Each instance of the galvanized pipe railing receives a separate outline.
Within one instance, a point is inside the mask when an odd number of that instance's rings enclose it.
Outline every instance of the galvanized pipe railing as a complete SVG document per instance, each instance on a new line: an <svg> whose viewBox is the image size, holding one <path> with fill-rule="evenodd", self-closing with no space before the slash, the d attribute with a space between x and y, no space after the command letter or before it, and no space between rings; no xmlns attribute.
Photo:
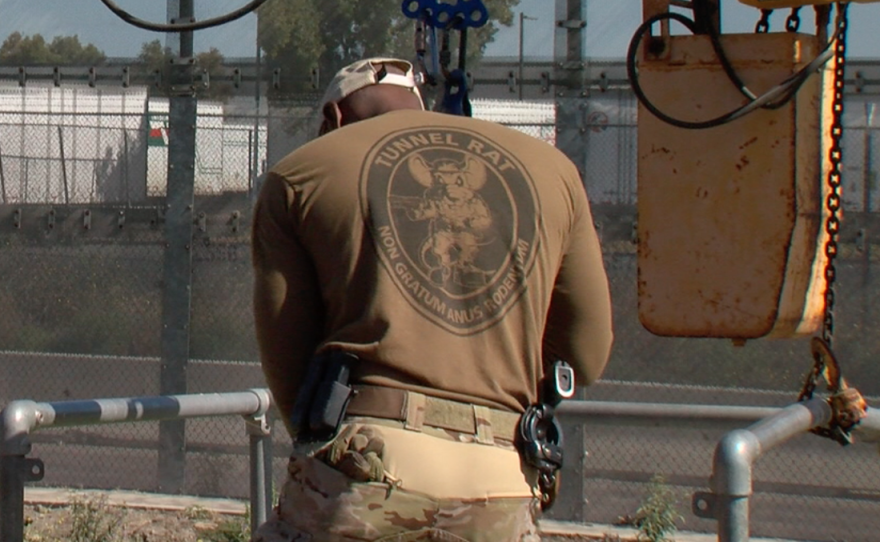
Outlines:
<svg viewBox="0 0 880 542"><path fill-rule="evenodd" d="M246 417L250 444L252 530L265 520L271 503L271 440L266 414L272 399L266 389L235 393L36 403L32 401L16 401L9 404L0 414L0 541L19 542L23 540L23 506L24 482L42 479L43 466L40 460L25 458L32 448L27 435L39 428L139 421L151 421L208 416L241 415ZM751 466L760 454L814 427L826 425L831 417L830 407L820 398L784 408L586 401L565 401L558 409L560 416L598 423L620 422L673 424L681 422L724 423L755 423L746 429L737 429L727 434L717 445L711 482L712 493L697 493L694 497L694 512L699 516L717 519L719 526L719 542L748 542L748 499L752 490ZM856 429L866 441L880 442L880 413L872 408Z"/></svg>
<svg viewBox="0 0 880 542"><path fill-rule="evenodd" d="M784 408L602 402L580 401L564 402L558 409L559 415L597 422L628 420L637 423L644 422L672 424L678 422L757 422L744 429L736 429L725 435L716 446L713 464L713 474L710 480L711 493L697 492L693 498L693 513L700 517L718 520L718 542L749 542L749 499L752 493L752 465L762 453L814 428L827 425L832 417L831 408L825 400L816 398ZM880 442L880 410L868 409L868 416L854 429L862 441L869 442Z"/></svg>
<svg viewBox="0 0 880 542"><path fill-rule="evenodd" d="M656 423L673 424L679 422L706 422L749 423L772 415L779 411L779 408L714 405L651 403L611 402L597 401L563 401L556 410L562 417L581 419L585 421L597 422L626 419L638 423Z"/></svg>
<svg viewBox="0 0 880 542"><path fill-rule="evenodd" d="M748 542L750 538L749 527L749 499L752 493L752 466L761 454L813 428L827 425L832 420L832 409L826 401L816 398L784 408L780 412L745 429L732 431L723 437L716 447L713 465L712 494L695 494L694 499L694 512L702 517L713 518L718 521L718 542ZM880 432L880 411L868 410L868 416L854 429L870 440L875 440Z"/></svg>
<svg viewBox="0 0 880 542"><path fill-rule="evenodd" d="M271 395L266 389L254 389L243 392L212 394L196 394L135 398L103 399L40 403L24 400L10 402L0 413L0 539L4 542L23 542L24 482L42 480L44 467L40 460L26 457L31 451L30 433L38 429L53 427L78 426L140 421L158 421L198 417L239 415L245 417L250 443L250 498L252 531L266 519L271 505L271 434L267 419L267 412L271 405Z"/></svg>

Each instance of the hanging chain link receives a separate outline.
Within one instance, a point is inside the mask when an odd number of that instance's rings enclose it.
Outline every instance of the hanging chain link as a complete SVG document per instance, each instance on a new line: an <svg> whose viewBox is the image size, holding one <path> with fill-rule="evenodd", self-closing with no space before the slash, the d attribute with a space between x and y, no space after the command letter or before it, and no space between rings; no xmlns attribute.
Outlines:
<svg viewBox="0 0 880 542"><path fill-rule="evenodd" d="M831 348L834 328L834 314L836 269L835 260L838 254L838 240L841 223L838 214L841 208L842 147L846 51L847 13L848 3L837 3L838 12L834 54L831 142L829 153L830 166L827 178L828 194L825 201L827 216L825 226L827 237L825 244L826 265L824 271L826 282L824 315L822 337L813 337L811 347L814 363L798 399L802 401L811 399L820 379L826 380L830 394L828 401L832 413L829 425L812 429L813 433L833 440L844 446L853 442L851 431L867 414L867 404L864 398L855 388L851 388L843 377L840 366Z"/></svg>
<svg viewBox="0 0 880 542"><path fill-rule="evenodd" d="M826 259L824 274L826 281L824 296L825 303L823 320L822 339L830 352L833 340L836 272L835 261L838 251L838 239L841 223L838 215L841 205L842 148L845 71L846 54L847 10L848 4L838 4L837 35L834 46L834 60L832 114L832 122L830 131L831 145L829 152L830 167L827 178L829 192L825 201L827 212L825 230L828 236L824 248ZM824 356L814 355L815 363L797 400L801 401L811 399L819 380L825 369Z"/></svg>
<svg viewBox="0 0 880 542"><path fill-rule="evenodd" d="M801 8L797 7L792 9L791 13L786 21L786 32L798 32L801 20L799 15Z"/></svg>
<svg viewBox="0 0 880 542"><path fill-rule="evenodd" d="M773 11L772 9L761 9L761 18L756 25L755 29L755 33L768 33L770 28L770 17Z"/></svg>
<svg viewBox="0 0 880 542"><path fill-rule="evenodd" d="M834 315L836 270L835 261L838 254L838 240L841 224L838 214L841 207L842 150L846 48L847 23L847 4L839 5L838 36L835 43L833 84L831 146L829 153L830 167L827 178L829 193L825 202L828 213L825 229L828 236L825 246L826 264L824 273L826 281L825 298L825 306L822 338L831 346L834 328Z"/></svg>

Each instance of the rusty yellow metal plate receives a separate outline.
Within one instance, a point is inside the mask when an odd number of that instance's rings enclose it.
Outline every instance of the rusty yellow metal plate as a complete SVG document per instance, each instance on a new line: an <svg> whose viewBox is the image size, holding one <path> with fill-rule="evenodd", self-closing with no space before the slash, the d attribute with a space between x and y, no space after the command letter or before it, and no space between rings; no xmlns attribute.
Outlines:
<svg viewBox="0 0 880 542"><path fill-rule="evenodd" d="M778 110L759 110L729 124L705 130L688 130L665 124L640 105L638 132L638 292L640 319L645 328L657 335L746 339L768 336L793 336L813 332L821 322L824 286L823 172L827 170L826 128L829 121L823 109L823 76L810 77L792 101ZM671 36L666 53L657 60L639 58L640 81L647 96L660 110L682 120L699 121L716 117L747 102L723 73L707 36ZM793 33L725 35L721 40L739 75L754 92L761 93L778 84L818 54L820 47L817 37Z"/></svg>
<svg viewBox="0 0 880 542"><path fill-rule="evenodd" d="M741 3L763 9L771 9L795 7L814 5L823 5L837 3L838 0L739 0ZM865 3L874 3L880 0L847 0L848 2Z"/></svg>

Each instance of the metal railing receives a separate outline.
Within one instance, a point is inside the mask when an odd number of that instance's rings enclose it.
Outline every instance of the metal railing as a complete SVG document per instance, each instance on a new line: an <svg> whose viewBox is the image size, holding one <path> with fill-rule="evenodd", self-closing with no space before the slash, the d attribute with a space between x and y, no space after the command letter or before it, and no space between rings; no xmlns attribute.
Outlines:
<svg viewBox="0 0 880 542"><path fill-rule="evenodd" d="M271 457L271 434L267 413L271 405L271 396L267 389L252 389L245 392L86 400L41 403L25 400L12 401L0 413L0 520L0 540L7 542L22 542L24 535L24 483L42 480L45 464L39 459L26 457L31 450L30 433L36 430L52 427L83 426L140 421L179 420L198 417L239 415L244 417L250 444L250 499L252 532L265 520L271 505L272 486Z"/></svg>
<svg viewBox="0 0 880 542"><path fill-rule="evenodd" d="M250 499L252 532L266 519L271 506L272 474L271 433L267 418L272 396L264 389L252 389L245 392L70 401L43 403L21 400L8 403L0 415L0 541L22 542L24 534L24 482L42 480L45 465L39 459L25 457L31 452L30 433L38 429L142 421L173 420L198 417L240 415L245 417L250 443ZM718 521L718 542L747 542L749 538L749 498L752 492L752 466L761 454L812 428L825 425L831 420L832 412L827 402L820 398L782 408L585 401L568 401L559 407L560 416L570 421L599 423L642 422L672 424L685 422L718 423L754 423L747 428L733 430L723 437L716 446L710 492L698 492L693 495L693 508L696 515ZM868 443L880 441L880 412L872 408L856 429Z"/></svg>
<svg viewBox="0 0 880 542"><path fill-rule="evenodd" d="M591 422L611 420L674 424L678 422L727 423L758 421L744 429L736 429L726 434L718 443L715 449L712 475L709 481L711 492L695 492L692 504L694 515L718 521L718 542L748 542L750 538L749 530L749 499L752 494L752 467L760 455L811 429L827 425L832 420L832 410L827 401L815 398L783 408L733 406L574 401L561 404L558 411L563 418ZM865 442L880 442L880 410L868 409L868 415L855 429Z"/></svg>

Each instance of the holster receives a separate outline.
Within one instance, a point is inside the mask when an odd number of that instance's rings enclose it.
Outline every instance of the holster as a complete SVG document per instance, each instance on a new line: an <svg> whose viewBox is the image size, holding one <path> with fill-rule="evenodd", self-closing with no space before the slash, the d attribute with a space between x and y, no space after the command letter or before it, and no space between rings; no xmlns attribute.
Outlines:
<svg viewBox="0 0 880 542"><path fill-rule="evenodd" d="M329 350L316 355L310 361L305 378L296 399L291 417L291 424L295 433L295 441L299 443L307 443L331 440L337 433L345 414L346 408L353 394L353 390L349 385L351 368L358 359L355 355L338 350Z"/></svg>

